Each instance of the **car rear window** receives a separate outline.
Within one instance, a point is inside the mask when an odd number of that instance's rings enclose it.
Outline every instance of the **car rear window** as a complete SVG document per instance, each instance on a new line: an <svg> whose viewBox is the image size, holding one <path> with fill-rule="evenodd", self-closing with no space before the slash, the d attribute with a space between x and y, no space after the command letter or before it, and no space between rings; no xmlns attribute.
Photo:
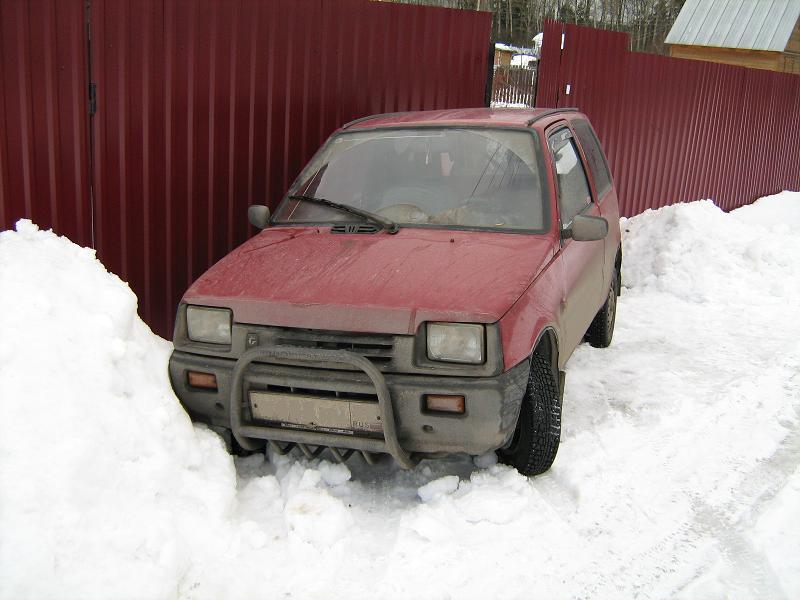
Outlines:
<svg viewBox="0 0 800 600"><path fill-rule="evenodd" d="M593 177L597 191L598 199L611 189L611 178L607 163L599 142L590 124L584 119L575 119L572 123L573 128L586 157L588 165Z"/></svg>
<svg viewBox="0 0 800 600"><path fill-rule="evenodd" d="M546 223L539 164L534 138L529 132L508 129L437 127L402 129L382 129L341 133L332 138L303 171L289 194L322 198L378 214L400 224L437 227L470 227L543 231ZM324 223L332 221L353 221L353 215L323 205L286 198L277 210L273 222Z"/></svg>

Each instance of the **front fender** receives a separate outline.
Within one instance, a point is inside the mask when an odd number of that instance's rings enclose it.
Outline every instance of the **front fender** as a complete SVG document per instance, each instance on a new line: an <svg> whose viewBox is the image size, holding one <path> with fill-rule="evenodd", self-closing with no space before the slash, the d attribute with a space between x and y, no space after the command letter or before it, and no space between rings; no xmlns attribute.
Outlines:
<svg viewBox="0 0 800 600"><path fill-rule="evenodd" d="M562 350L563 328L562 322L564 293L561 258L558 254L500 320L501 336L504 355L504 368L507 370L524 360L528 359L542 335L547 329L551 329L555 335L558 352L558 369L562 371L569 355Z"/></svg>

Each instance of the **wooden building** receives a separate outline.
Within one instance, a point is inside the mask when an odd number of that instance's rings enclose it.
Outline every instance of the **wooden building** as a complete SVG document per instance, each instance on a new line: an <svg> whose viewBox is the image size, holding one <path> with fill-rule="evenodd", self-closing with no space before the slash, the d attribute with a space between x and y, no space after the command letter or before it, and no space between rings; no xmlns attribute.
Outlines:
<svg viewBox="0 0 800 600"><path fill-rule="evenodd" d="M800 74L800 0L687 0L666 39L672 57L701 60L790 73Z"/></svg>
<svg viewBox="0 0 800 600"><path fill-rule="evenodd" d="M520 66L523 61L519 60L523 57L531 57L535 59L536 55L533 48L518 47L502 43L495 43L494 62L494 66L499 67Z"/></svg>

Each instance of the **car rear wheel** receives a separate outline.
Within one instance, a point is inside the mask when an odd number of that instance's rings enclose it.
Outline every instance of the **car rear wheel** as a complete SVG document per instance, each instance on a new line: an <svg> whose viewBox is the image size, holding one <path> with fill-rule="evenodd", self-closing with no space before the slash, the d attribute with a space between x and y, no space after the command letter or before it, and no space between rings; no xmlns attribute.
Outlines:
<svg viewBox="0 0 800 600"><path fill-rule="evenodd" d="M616 270L612 277L612 283L607 295L605 303L595 317L586 333L585 339L595 348L605 348L609 346L612 340L614 330L617 300L619 293L619 285L620 279Z"/></svg>
<svg viewBox="0 0 800 600"><path fill-rule="evenodd" d="M522 474L527 476L541 474L550 468L556 456L560 442L561 420L561 399L558 387L558 382L548 357L535 351L531 359L531 368L528 383L513 438L509 446L497 451L500 461L514 467Z"/></svg>

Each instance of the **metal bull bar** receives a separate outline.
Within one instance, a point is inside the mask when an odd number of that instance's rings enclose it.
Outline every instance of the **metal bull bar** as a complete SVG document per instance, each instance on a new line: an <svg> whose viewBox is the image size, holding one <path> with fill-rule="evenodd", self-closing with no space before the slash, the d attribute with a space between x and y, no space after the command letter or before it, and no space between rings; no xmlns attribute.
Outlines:
<svg viewBox="0 0 800 600"><path fill-rule="evenodd" d="M237 361L233 370L230 405L230 419L232 433L242 448L253 451L260 449L265 439L323 446L352 448L367 452L381 452L390 454L402 468L413 468L415 461L399 444L390 393L383 374L366 358L348 351L285 346L269 346L254 348L245 352ZM352 366L364 372L370 379L376 390L383 428L383 440L329 433L321 433L263 426L242 425L242 406L244 373L251 363L269 358L310 363L332 363Z"/></svg>

